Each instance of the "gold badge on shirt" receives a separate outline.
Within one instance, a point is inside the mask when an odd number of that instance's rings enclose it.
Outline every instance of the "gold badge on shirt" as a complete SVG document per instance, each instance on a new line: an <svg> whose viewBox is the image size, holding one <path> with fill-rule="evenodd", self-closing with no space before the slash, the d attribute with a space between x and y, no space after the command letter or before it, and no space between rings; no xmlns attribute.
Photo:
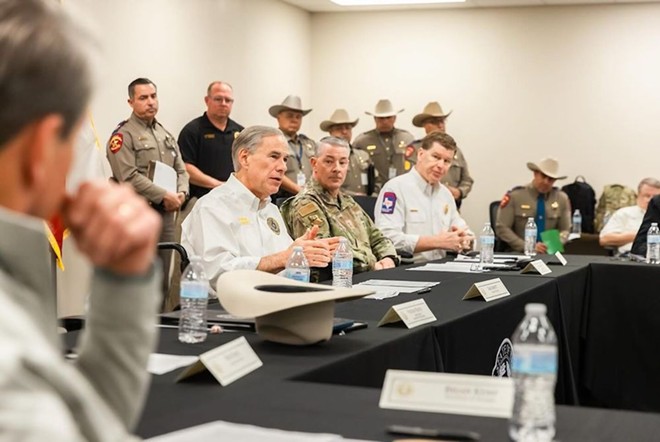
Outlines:
<svg viewBox="0 0 660 442"><path fill-rule="evenodd" d="M267 219L267 224L272 231L276 234L279 235L280 233L280 227L278 223L274 218L270 217L268 218Z"/></svg>
<svg viewBox="0 0 660 442"><path fill-rule="evenodd" d="M447 203L444 208L444 214L447 215L449 211L449 206Z"/></svg>
<svg viewBox="0 0 660 442"><path fill-rule="evenodd" d="M213 133L203 134L204 139L215 139L215 134Z"/></svg>
<svg viewBox="0 0 660 442"><path fill-rule="evenodd" d="M240 132L239 131L235 131L234 134L234 139L236 139L240 134Z"/></svg>
<svg viewBox="0 0 660 442"><path fill-rule="evenodd" d="M552 203L551 206L552 209L557 209L559 206L558 202L556 201Z"/></svg>
<svg viewBox="0 0 660 442"><path fill-rule="evenodd" d="M524 209L529 209L531 208L530 205L525 204L521 204L521 209L526 210Z"/></svg>

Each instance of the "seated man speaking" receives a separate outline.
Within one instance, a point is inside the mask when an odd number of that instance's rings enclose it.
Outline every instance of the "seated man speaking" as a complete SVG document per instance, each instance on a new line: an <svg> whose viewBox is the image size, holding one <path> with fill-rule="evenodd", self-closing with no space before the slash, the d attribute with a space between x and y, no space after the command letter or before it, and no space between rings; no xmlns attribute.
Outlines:
<svg viewBox="0 0 660 442"><path fill-rule="evenodd" d="M243 130L232 145L232 158L235 171L223 186L216 187L200 199L182 225L182 244L190 255L201 257L206 272L213 288L222 272L239 269L253 269L276 273L284 269L294 246L302 246L310 267L326 267L331 260L330 246L327 241L315 239L317 228L306 232L294 241L289 236L279 211L269 197L278 191L286 171L289 152L285 138L279 129L261 126L253 126Z"/></svg>
<svg viewBox="0 0 660 442"><path fill-rule="evenodd" d="M349 164L350 147L346 141L335 137L326 137L321 140L314 155L311 159L312 178L300 193L283 204L281 210L291 236L298 236L318 225L318 236L331 239L333 249L339 236L347 238L353 252L354 272L360 272L394 267L397 261L396 251L391 241L384 236L375 226L371 219L351 196L340 190L346 177ZM330 279L331 274L322 271L318 280Z"/></svg>
<svg viewBox="0 0 660 442"><path fill-rule="evenodd" d="M376 204L375 217L376 226L392 241L398 251L413 254L414 262L421 262L443 258L447 250L458 252L470 249L474 236L463 218L459 215L454 198L446 186L440 182L449 171L456 149L455 141L450 135L440 132L432 132L423 138L415 166L407 173L396 177L388 181L381 190Z"/></svg>

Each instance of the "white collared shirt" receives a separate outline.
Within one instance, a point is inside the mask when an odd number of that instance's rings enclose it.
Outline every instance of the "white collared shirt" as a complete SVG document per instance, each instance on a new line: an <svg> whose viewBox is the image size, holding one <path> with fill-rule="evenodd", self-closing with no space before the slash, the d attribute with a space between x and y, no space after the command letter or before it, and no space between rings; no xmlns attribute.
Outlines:
<svg viewBox="0 0 660 442"><path fill-rule="evenodd" d="M609 233L622 233L637 232L642 224L645 213L645 211L637 205L625 207L616 210L607 223L602 229L600 233L600 238ZM632 242L631 242L618 247L618 252L621 253L629 252L632 247Z"/></svg>
<svg viewBox="0 0 660 442"><path fill-rule="evenodd" d="M397 250L412 254L420 236L436 235L442 232L450 230L452 226L463 228L467 227L467 223L458 213L454 199L449 190L442 184L430 185L419 173L415 167L407 173L394 178L385 183L379 194L375 207L375 224L382 231L384 235L392 240ZM436 249L413 254L413 261L418 262L428 261L443 258L446 252L442 250Z"/></svg>
<svg viewBox="0 0 660 442"><path fill-rule="evenodd" d="M201 257L205 271L213 289L218 278L223 272L239 269L256 269L262 257L285 250L292 242L278 208L267 198L261 201L232 174L225 184L215 188L198 200L193 209L182 225L182 243L189 255Z"/></svg>

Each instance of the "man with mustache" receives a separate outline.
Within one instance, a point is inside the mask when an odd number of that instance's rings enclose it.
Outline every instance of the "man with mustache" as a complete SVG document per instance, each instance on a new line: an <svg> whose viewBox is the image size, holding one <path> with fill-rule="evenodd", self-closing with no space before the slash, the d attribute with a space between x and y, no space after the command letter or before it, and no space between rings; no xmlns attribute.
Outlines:
<svg viewBox="0 0 660 442"><path fill-rule="evenodd" d="M423 138L415 166L410 171L387 182L380 193L376 205L375 222L385 235L393 241L397 251L412 254L414 262L422 262L443 258L448 251L459 252L470 249L474 236L465 221L459 214L452 194L441 181L448 171L454 157L456 146L454 139L447 134L440 132L432 132Z"/></svg>
<svg viewBox="0 0 660 442"><path fill-rule="evenodd" d="M254 126L243 129L232 145L232 158L235 171L223 185L215 188L197 202L182 226L182 243L190 255L200 256L213 288L219 276L226 271L241 269L253 269L276 273L284 269L294 246L302 246L310 267L326 267L331 260L330 247L327 241L315 239L318 228L303 233L295 242L288 234L278 208L271 202L270 197L277 192L284 178L290 156L286 139L279 129L261 126Z"/></svg>
<svg viewBox="0 0 660 442"><path fill-rule="evenodd" d="M119 182L129 182L138 194L142 195L162 217L163 225L159 242L170 242L177 241L175 230L174 215L188 197L189 187L188 175L175 138L155 119L159 105L156 85L148 78L137 78L128 85L128 102L133 111L129 119L120 123L114 131L106 147L106 153L115 179ZM176 192L167 190L155 184L148 177L149 163L157 161L161 162L173 168L177 175ZM171 258L171 251L164 251L159 253L164 266L163 292L167 294L169 286L169 270ZM173 299L164 299L164 310L169 310L177 304L176 296L172 296Z"/></svg>
<svg viewBox="0 0 660 442"><path fill-rule="evenodd" d="M347 238L353 253L353 269L355 273L394 267L399 262L392 242L379 231L369 217L352 197L341 190L348 171L350 148L345 140L333 137L326 137L321 140L314 155L311 159L312 178L298 195L285 201L281 208L282 213L292 236L298 236L316 226L320 237L330 238L333 249L340 236ZM330 279L332 274L321 269L313 278L319 280Z"/></svg>

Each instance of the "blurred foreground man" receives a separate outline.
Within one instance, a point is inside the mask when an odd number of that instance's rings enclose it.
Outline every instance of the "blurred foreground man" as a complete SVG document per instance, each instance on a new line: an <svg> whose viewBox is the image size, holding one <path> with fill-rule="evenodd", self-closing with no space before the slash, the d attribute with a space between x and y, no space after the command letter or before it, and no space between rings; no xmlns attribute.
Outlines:
<svg viewBox="0 0 660 442"><path fill-rule="evenodd" d="M159 298L158 283L159 275L154 264L155 251L160 219L129 187L100 183L83 183L74 195L65 195L65 180L72 160L73 148L93 86L87 55L92 38L63 14L59 2L32 0L8 0L0 2L0 95L3 105L0 115L0 234L0 349L0 438L4 440L59 441L123 441L135 439L129 434L136 423L143 405L149 380L145 367L155 343L154 318ZM78 344L78 359L74 362L64 360L57 329L54 287L52 283L52 265L42 220L60 211L79 248L95 266L86 325Z"/></svg>
<svg viewBox="0 0 660 442"><path fill-rule="evenodd" d="M239 269L253 269L274 273L282 272L294 246L300 245L311 267L325 267L331 260L328 242L315 239L317 228L305 233L295 241L288 235L286 226L278 209L269 198L278 191L283 181L289 158L289 151L285 137L279 129L254 125L243 130L233 143L232 154L235 172L229 178L225 184L215 188L198 201L182 226L182 243L189 254L201 257L207 275L214 289L218 278L223 272Z"/></svg>
<svg viewBox="0 0 660 442"><path fill-rule="evenodd" d="M445 185L441 181L451 166L456 146L452 136L439 132L432 132L423 139L415 166L407 173L388 181L380 192L375 209L375 224L394 244L399 253L412 254L414 262L422 262L443 258L447 251L460 252L471 249L474 236L464 219L458 213L454 199Z"/></svg>
<svg viewBox="0 0 660 442"><path fill-rule="evenodd" d="M351 196L341 190L348 170L350 147L346 141L335 137L326 137L320 141L317 150L311 161L313 172L312 178L297 196L286 201L281 208L282 214L292 236L300 236L313 227L318 226L318 236L323 238L346 237L353 253L353 267L355 273L394 267L398 261L393 243L377 229L371 219ZM319 280L331 279L331 272L321 273Z"/></svg>

